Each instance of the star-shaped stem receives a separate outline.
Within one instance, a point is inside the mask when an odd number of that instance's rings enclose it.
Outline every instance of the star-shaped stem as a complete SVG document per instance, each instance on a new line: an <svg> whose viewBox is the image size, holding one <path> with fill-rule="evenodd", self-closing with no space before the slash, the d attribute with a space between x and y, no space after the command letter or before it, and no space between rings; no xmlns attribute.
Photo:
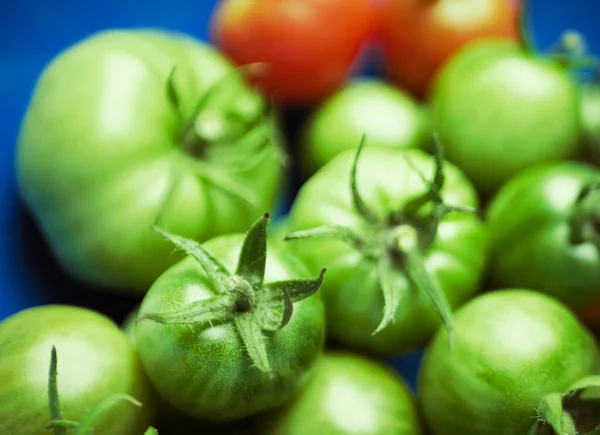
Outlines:
<svg viewBox="0 0 600 435"><path fill-rule="evenodd" d="M382 321L373 333L379 333L393 322L401 300L400 289L395 286L394 274L404 272L416 288L421 291L440 317L449 333L451 346L453 342L451 307L436 281L427 272L422 251L433 243L440 223L449 212L475 212L472 207L451 206L444 203L441 192L445 180L444 173L444 157L439 138L435 135L435 159L433 179L429 181L413 164L412 167L422 178L426 186L425 192L412 200L401 210L390 212L394 224L384 238L385 247L379 250L379 258L375 258L381 289L384 299L384 307ZM311 238L334 239L346 243L360 251L368 258L372 259L372 243L367 243L366 238L349 228L333 224L295 232L286 236L284 240L293 240ZM360 194L357 178L359 159L366 142L364 135L358 146L350 171L350 188L352 205L357 214L373 227L374 232L386 227L387 222L383 222L369 207ZM433 211L427 224L421 229L413 225L422 207L433 203Z"/></svg>
<svg viewBox="0 0 600 435"><path fill-rule="evenodd" d="M154 313L148 313L139 317L138 322L146 319L165 324L199 324L211 326L215 323L231 322L235 327L251 360L259 370L266 372L271 370L265 338L265 332L274 332L286 326L293 314L293 304L313 295L322 286L325 268L316 279L294 279L268 283L264 282L267 258L267 228L270 216L266 214L252 225L243 240L235 273L230 273L224 265L198 242L175 235L155 227L157 231L197 261L212 282L215 293L212 297L197 301L173 311Z"/></svg>

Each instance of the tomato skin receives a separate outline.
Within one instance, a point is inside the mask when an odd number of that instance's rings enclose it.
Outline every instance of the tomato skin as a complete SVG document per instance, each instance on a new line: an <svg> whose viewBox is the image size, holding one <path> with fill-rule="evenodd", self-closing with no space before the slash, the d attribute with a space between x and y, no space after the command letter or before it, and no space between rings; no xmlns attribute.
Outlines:
<svg viewBox="0 0 600 435"><path fill-rule="evenodd" d="M509 181L490 202L486 217L490 233L490 274L495 286L502 287L522 286L546 293L566 304L576 311L587 310L600 303L600 252L591 242L577 243L571 241L572 230L570 221L578 196L585 185L591 182L600 182L600 171L589 165L576 162L562 162L541 165L521 173Z"/></svg>
<svg viewBox="0 0 600 435"><path fill-rule="evenodd" d="M296 254L314 273L320 267L326 267L328 276L321 289L326 306L327 330L330 338L358 350L379 355L395 355L418 349L426 343L440 323L435 312L402 271L398 271L394 284L400 289L402 295L394 322L377 334L372 335L382 319L384 303L375 261L371 260L354 248L340 241L323 239L291 240ZM485 262L486 229L480 219L474 215L457 213L449 215L442 221L433 245L423 254L427 269L435 278L454 309L471 297L478 289ZM426 188L418 171L427 176L433 173L433 158L423 151L415 149L400 150L385 148L365 147L360 157L357 175L358 190L373 213L382 218L401 210L407 201L425 192ZM356 151L348 150L336 156L307 181L300 190L289 214L288 227L291 232L332 224L348 227L369 241L377 239L376 229L365 223L352 205L349 188L349 173ZM445 168L446 181L442 190L443 199L450 204L478 207L478 200L472 185L454 166L447 164Z"/></svg>
<svg viewBox="0 0 600 435"><path fill-rule="evenodd" d="M503 435L521 435L527 433L534 421L535 409L544 395L551 393L563 393L576 381L585 376L598 373L600 369L600 358L594 339L566 306L547 296L530 290L508 289L479 296L460 308L454 315L455 341L453 352L449 352L447 334L440 329L425 354L419 377L418 393L423 415L433 435L497 435L500 427Z"/></svg>
<svg viewBox="0 0 600 435"><path fill-rule="evenodd" d="M552 61L533 57L515 45L505 41L481 41L469 45L446 65L436 80L432 97L432 123L445 147L447 158L465 172L483 195L489 195L516 173L539 163L571 157L579 152L579 95L574 81L562 67Z"/></svg>
<svg viewBox="0 0 600 435"><path fill-rule="evenodd" d="M264 435L297 435L310 434L347 435L388 434L419 435L423 433L414 399L403 380L388 368L379 363L365 357L343 352L330 351L321 357L311 380L295 400L282 409L266 415L260 433Z"/></svg>
<svg viewBox="0 0 600 435"><path fill-rule="evenodd" d="M379 26L387 72L392 79L404 88L421 97L427 96L429 88L440 68L462 48L472 41L490 37L499 37L515 40L517 33L515 10L506 0L381 0L379 8Z"/></svg>
<svg viewBox="0 0 600 435"><path fill-rule="evenodd" d="M141 402L144 407L138 408L126 403L117 406L98 422L94 429L94 435L142 435L154 417L154 401L151 387L134 347L130 341L111 320L98 313L83 308L68 306L51 305L31 308L18 313L0 322L0 433L30 435L42 435L50 433L45 427L50 419L48 399L48 376L52 345L56 346L58 359L58 389L62 413L66 419L80 421L101 401L114 394L129 394Z"/></svg>
<svg viewBox="0 0 600 435"><path fill-rule="evenodd" d="M375 79L360 79L350 83L322 103L313 113L304 129L301 156L305 173L311 175L336 155L348 149L355 149L364 133L369 146L377 146L397 148L419 148L424 146L428 139L428 118L425 109L401 90L385 82Z"/></svg>
<svg viewBox="0 0 600 435"><path fill-rule="evenodd" d="M586 83L581 88L581 107L582 129L582 138L587 151L591 159L596 165L600 164L600 84L596 83Z"/></svg>
<svg viewBox="0 0 600 435"><path fill-rule="evenodd" d="M324 317L322 301L318 293L295 304L291 321L284 327L268 336L267 347L272 371L264 373L254 367L234 326L230 322L209 327L198 325L165 325L146 320L138 321L136 328L136 343L144 366L158 392L169 402L183 412L195 418L217 421L238 419L281 405L292 397L307 380L315 361L319 356L324 343ZM190 257L186 257L159 277L142 301L139 316L152 312L169 311L197 300L211 296L216 292L201 266ZM296 258L268 248L265 283L293 278L310 278L306 269ZM242 233L213 238L203 245L231 271L235 270L243 238Z"/></svg>
<svg viewBox="0 0 600 435"><path fill-rule="evenodd" d="M341 86L350 73L360 51L372 31L374 16L373 8L368 0L226 0L219 3L211 20L212 40L234 62L241 65L258 62L266 63L266 69L255 78L258 86L275 99L291 105L303 105L316 102Z"/></svg>
<svg viewBox="0 0 600 435"><path fill-rule="evenodd" d="M241 78L232 74L233 68L215 49L183 35L141 30L112 30L93 35L62 52L45 68L37 85L22 125L17 152L17 172L20 192L59 262L72 276L85 283L116 291L144 293L160 273L182 257L178 254L172 255L172 247L150 229L161 211L160 223L186 237L202 240L221 234L245 230L252 221L248 218L270 209L278 192L282 172L280 146L272 139L265 146L263 160L255 167L234 171L228 165L224 176L257 195L255 207L205 180L206 168L198 166L205 160L214 169L223 167L223 160L234 155L244 159L256 157L258 149L275 127L264 121L242 138L227 146L209 146L200 160L184 150L180 137L184 123L191 117L199 101L216 82L229 74L227 85L237 93L234 104L260 105L262 100ZM181 113L169 101L167 85L171 71ZM209 109L227 108L229 103L216 100L209 103ZM167 192L173 187L174 173L181 177L166 203Z"/></svg>

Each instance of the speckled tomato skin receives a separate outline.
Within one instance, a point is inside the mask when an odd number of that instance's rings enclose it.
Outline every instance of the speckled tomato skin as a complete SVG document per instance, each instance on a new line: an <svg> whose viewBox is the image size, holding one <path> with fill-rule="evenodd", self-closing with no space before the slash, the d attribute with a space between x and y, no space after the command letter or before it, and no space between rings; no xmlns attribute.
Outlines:
<svg viewBox="0 0 600 435"><path fill-rule="evenodd" d="M456 312L454 317L455 339L454 349L450 352L447 333L440 329L426 352L419 377L418 394L423 415L433 435L498 435L524 435L534 422L535 408L547 393L565 393L574 382L586 376L600 372L600 356L594 339L566 306L544 294L528 290L508 289L488 293L472 300Z"/></svg>
<svg viewBox="0 0 600 435"><path fill-rule="evenodd" d="M143 407L139 408L125 402L111 409L94 427L94 435L141 435L154 420L155 400L152 389L133 344L114 322L99 313L78 307L58 305L50 305L31 308L17 313L0 323L0 434L49 435L45 426L49 420L48 383L51 350L54 345L57 350L58 376L58 390L63 418L80 422L101 401L114 394L129 394L142 403Z"/></svg>

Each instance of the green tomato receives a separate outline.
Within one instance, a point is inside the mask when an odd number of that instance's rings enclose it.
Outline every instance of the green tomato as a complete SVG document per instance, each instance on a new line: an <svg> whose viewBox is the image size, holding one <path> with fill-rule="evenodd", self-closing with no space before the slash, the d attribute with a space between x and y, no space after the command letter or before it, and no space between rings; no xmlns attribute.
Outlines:
<svg viewBox="0 0 600 435"><path fill-rule="evenodd" d="M160 435L195 435L199 434L206 435L239 435L246 434L252 426L252 422L248 420L240 420L221 422L216 422L201 420L197 419L185 414L162 397L155 391L157 404L156 413L156 426ZM134 344L136 323L139 311L139 306L136 306L127 316L123 322L122 329Z"/></svg>
<svg viewBox="0 0 600 435"><path fill-rule="evenodd" d="M0 434L45 435L51 432L45 426L50 420L48 389L48 380L52 346L56 346L58 366L58 390L63 417L68 420L81 421L103 400L116 394L128 394L143 404L140 409L126 402L111 408L94 427L94 435L142 435L154 418L154 403L151 386L132 343L114 322L100 314L83 308L68 306L51 305L26 309L4 320L0 325Z"/></svg>
<svg viewBox="0 0 600 435"><path fill-rule="evenodd" d="M490 236L490 273L494 286L505 287L527 287L546 293L562 301L578 312L586 311L592 314L594 307L600 307L600 195L600 171L589 165L573 162L559 162L540 165L519 174L508 182L490 202L487 214Z"/></svg>
<svg viewBox="0 0 600 435"><path fill-rule="evenodd" d="M557 62L536 57L508 41L478 41L467 46L461 51L443 68L435 82L431 97L432 103L432 123L447 151L447 157L467 174L481 193L489 194L516 173L538 163L570 157L578 151L580 125L579 118L579 95L575 82Z"/></svg>
<svg viewBox="0 0 600 435"><path fill-rule="evenodd" d="M246 235L240 234L220 236L190 249L189 241L171 238L192 254L165 272L152 286L141 304L136 330L136 343L146 371L160 395L181 411L195 418L214 421L239 419L283 404L295 395L307 380L324 344L324 310L321 298L317 295L306 298L320 287L323 277L308 281L308 270L296 259L270 246L267 255L265 225L260 219ZM302 296L302 286L311 291Z"/></svg>
<svg viewBox="0 0 600 435"><path fill-rule="evenodd" d="M311 116L303 132L303 143L300 152L305 174L310 175L338 154L349 149L354 149L364 133L370 146L376 146L396 148L420 148L426 144L428 137L428 121L425 109L404 92L385 82L375 79L362 79L352 82L322 103Z"/></svg>
<svg viewBox="0 0 600 435"><path fill-rule="evenodd" d="M460 306L478 290L485 260L486 231L482 221L473 213L453 213L445 215L432 232L433 208L428 198L435 195L429 190L426 178L434 172L434 159L423 151L414 149L404 150L367 146L358 159L355 184L370 218L359 211L351 191L352 169L355 157L354 151L347 151L334 158L309 179L300 190L289 214L289 238L297 238L305 231L313 228L344 227L344 237L308 238L286 242L294 245L294 253L315 273L323 266L329 271L322 289L325 302L328 334L337 341L356 349L380 355L395 355L422 347L441 323L417 280L428 274L453 309ZM448 163L442 171L445 179L441 188L441 199L448 205L478 208L478 200L471 182L454 166ZM420 277L411 272L411 257L415 254L422 259ZM414 202L424 197L423 207L413 208Z"/></svg>
<svg viewBox="0 0 600 435"><path fill-rule="evenodd" d="M448 336L442 329L438 332L425 354L419 377L418 394L423 415L433 435L497 435L525 435L535 422L536 408L546 394L566 392L573 383L583 377L600 372L600 356L592 336L578 321L574 314L561 303L550 297L530 290L511 289L485 294L467 303L454 314L455 340L453 351L448 351Z"/></svg>
<svg viewBox="0 0 600 435"><path fill-rule="evenodd" d="M202 240L221 234L243 231L253 222L251 217L271 208L280 185L282 156L280 146L274 138L274 122L260 96L246 85L241 71L237 71L213 48L185 36L145 30L113 31L93 35L61 53L45 69L37 85L23 123L19 141L17 173L21 193L59 262L71 275L83 282L112 289L144 293L159 275L182 257L171 254L171 247L149 228L155 221L186 237Z"/></svg>
<svg viewBox="0 0 600 435"><path fill-rule="evenodd" d="M333 352L324 354L318 363L313 378L297 398L287 406L274 412L265 414L260 433L264 435L295 435L316 434L339 435L421 435L423 432L414 400L404 381L388 368L379 363L361 356L346 353Z"/></svg>

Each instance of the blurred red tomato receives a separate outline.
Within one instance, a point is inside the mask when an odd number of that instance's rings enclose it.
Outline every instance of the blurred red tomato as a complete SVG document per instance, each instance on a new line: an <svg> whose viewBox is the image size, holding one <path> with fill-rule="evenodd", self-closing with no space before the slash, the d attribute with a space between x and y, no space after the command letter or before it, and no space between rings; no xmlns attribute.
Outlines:
<svg viewBox="0 0 600 435"><path fill-rule="evenodd" d="M516 16L518 12L517 2L504 0L380 0L378 14L380 31L388 76L400 85L418 96L425 97L429 87L439 68L462 47L472 40L490 36L517 39L518 35Z"/></svg>
<svg viewBox="0 0 600 435"><path fill-rule="evenodd" d="M370 0L224 0L217 7L211 19L211 36L215 44L238 65L259 62L265 63L265 69L255 78L258 85L275 99L292 104L302 104L313 103L340 87L346 79L364 43L373 29L375 12Z"/></svg>

